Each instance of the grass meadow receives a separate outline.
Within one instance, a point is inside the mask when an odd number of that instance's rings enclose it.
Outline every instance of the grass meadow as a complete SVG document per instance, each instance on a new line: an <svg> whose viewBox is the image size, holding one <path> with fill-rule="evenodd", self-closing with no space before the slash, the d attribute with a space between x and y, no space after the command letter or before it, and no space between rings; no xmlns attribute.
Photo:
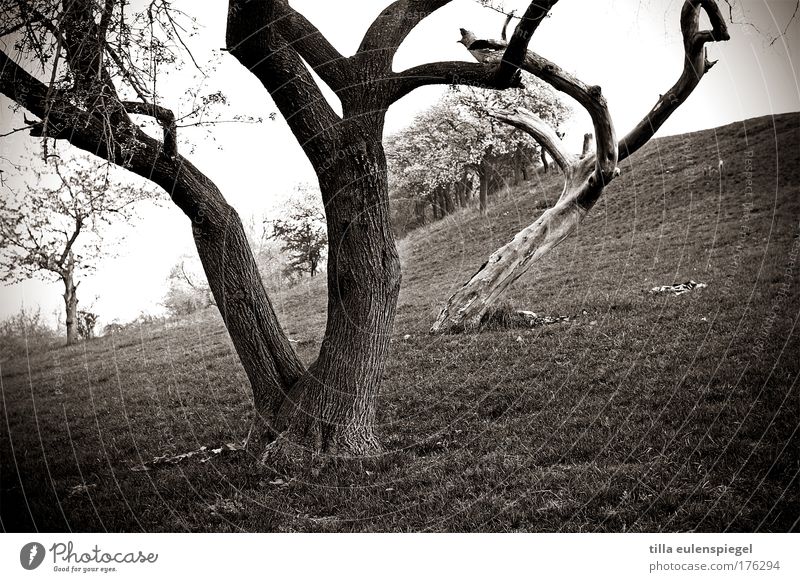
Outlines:
<svg viewBox="0 0 800 582"><path fill-rule="evenodd" d="M487 217L469 209L415 231L399 242L403 263L403 289L379 403L379 431L387 452L380 457L311 478L274 474L241 450L140 471L134 469L155 457L243 441L249 426L251 403L247 381L215 308L163 324L144 325L68 348L30 348L25 357L4 358L1 364L0 517L5 531L301 531L305 532L532 531L786 531L798 529L800 374L800 113L749 120L712 130L654 140L621 166L622 171L577 233L514 285L505 298L506 306L570 320L534 328L495 323L465 334L431 335L427 332L443 302L499 247L552 203L560 191L559 175L539 175L524 186L494 196ZM312 360L321 341L325 318L325 281L323 276L274 294L283 325L306 361ZM693 280L708 286L679 296L649 294L651 287Z"/></svg>

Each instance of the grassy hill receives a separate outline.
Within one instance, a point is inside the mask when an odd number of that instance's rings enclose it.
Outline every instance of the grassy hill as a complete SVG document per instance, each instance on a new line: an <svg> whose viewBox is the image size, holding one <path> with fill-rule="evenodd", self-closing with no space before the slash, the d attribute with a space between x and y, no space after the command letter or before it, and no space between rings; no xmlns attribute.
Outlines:
<svg viewBox="0 0 800 582"><path fill-rule="evenodd" d="M800 114L749 120L717 129L655 140L622 165L622 173L576 234L515 285L506 298L509 305L547 315L570 315L570 322L525 329L493 325L471 334L432 336L426 333L443 301L498 247L551 203L560 190L558 176L540 176L525 187L494 198L488 217L469 210L416 231L400 242L405 281L380 403L380 432L388 452L379 461L310 481L283 479L257 468L242 451L143 471L131 470L151 458L244 439L250 414L249 387L216 310L165 325L144 326L73 347L40 352L2 364L1 517L4 530L148 531L784 531L798 528L798 373L800 293ZM324 281L318 279L274 296L285 327L306 361L314 357L321 338L325 314ZM709 287L679 296L648 294L649 288L692 279Z"/></svg>

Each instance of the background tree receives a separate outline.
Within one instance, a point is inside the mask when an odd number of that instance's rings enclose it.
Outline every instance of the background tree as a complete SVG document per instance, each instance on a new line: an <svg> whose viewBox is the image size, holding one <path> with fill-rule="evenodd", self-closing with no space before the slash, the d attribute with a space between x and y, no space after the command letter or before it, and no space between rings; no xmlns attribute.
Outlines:
<svg viewBox="0 0 800 582"><path fill-rule="evenodd" d="M77 313L77 329L79 338L83 340L88 340L94 338L95 334L95 327L99 317L97 313L87 310L79 310Z"/></svg>
<svg viewBox="0 0 800 582"><path fill-rule="evenodd" d="M306 463L317 456L362 457L381 450L375 431L377 393L385 365L401 282L400 262L391 226L386 158L382 142L386 111L395 102L421 86L463 84L504 90L520 84L518 70L524 60L528 71L561 91L561 75L526 47L556 0L538 0L529 4L506 47L476 62L437 62L395 72L392 65L398 48L419 23L450 0L396 0L383 9L367 30L354 55L345 57L287 0L229 0L226 39L227 52L263 85L280 111L317 174L325 211L329 242L327 276L328 302L326 332L317 359L306 368L283 332L259 274L242 222L215 184L179 152L177 114L162 102L156 78L164 70L165 57L182 47L169 2L153 0L142 10L119 0L38 0L11 0L3 4L1 36L14 36L13 50L0 50L0 91L39 119L30 125L32 136L66 141L124 167L164 188L190 220L198 252L221 315L252 386L257 424L252 434L265 439L264 462ZM309 68L337 95L342 107L341 115L329 105ZM139 120L144 115L156 120L161 128L161 140L145 132ZM712 1L686 0L689 7L717 5ZM32 64L40 68L35 76L27 70ZM602 165L617 162L614 155Z"/></svg>
<svg viewBox="0 0 800 582"><path fill-rule="evenodd" d="M458 106L464 109L464 118L476 124L475 134L483 136L483 153L479 167L481 177L481 192L484 197L493 189L493 182L506 179L499 168L507 167L513 171L508 180L515 186L526 180L527 166L542 149L536 137L506 124L500 123L490 114L493 110L510 108L520 103L530 104L535 113L558 131L571 115L571 109L551 88L532 75L523 72L520 77L522 87L501 92L472 87L458 87L454 89ZM490 143L486 144L486 136L491 136Z"/></svg>
<svg viewBox="0 0 800 582"><path fill-rule="evenodd" d="M391 188L395 198L412 200L417 224L424 224L426 208L430 206L434 220L440 219L455 210L457 202L462 206L466 205L469 196L462 196L454 201L453 186L460 182L466 184L470 166L468 162L474 155L466 140L454 141L455 129L461 122L451 100L445 98L416 117L411 125L387 138L386 148Z"/></svg>
<svg viewBox="0 0 800 582"><path fill-rule="evenodd" d="M134 203L153 197L154 191L136 185L122 184L98 163L79 159L64 163L57 156L51 155L48 164L53 175L40 174L36 183L27 186L24 192L9 195L0 199L0 261L5 273L3 281L14 282L37 276L47 280L59 280L63 283L67 345L73 344L79 338L78 319L78 275L93 270L104 251L102 235L104 228L113 223L132 221ZM46 185L54 180L55 186Z"/></svg>
<svg viewBox="0 0 800 582"><path fill-rule="evenodd" d="M386 147L392 185L399 193L406 193L415 203L426 202L432 206L434 219L440 218L467 203L474 175L479 183L479 202L482 213L488 209L488 195L506 182L505 167L513 171L507 180L515 186L527 179L527 168L538 150L538 143L528 134L498 121L489 115L492 108L507 107L520 102L530 103L541 117L558 128L568 117L571 112L554 92L530 74L521 79L523 86L503 92L471 87L458 87L449 92L441 101L415 118L411 125L388 138ZM417 205L417 216L422 213Z"/></svg>
<svg viewBox="0 0 800 582"><path fill-rule="evenodd" d="M38 348L48 348L59 342L57 335L59 330L53 329L45 320L39 308L33 309L27 309L23 306L19 312L0 321L0 362L4 363L8 360L25 356Z"/></svg>
<svg viewBox="0 0 800 582"><path fill-rule="evenodd" d="M162 303L171 316L185 316L215 304L213 296L202 275L202 267L196 257L182 256L170 271L167 281L167 291Z"/></svg>
<svg viewBox="0 0 800 582"><path fill-rule="evenodd" d="M282 249L289 254L288 275L308 273L311 278L317 274L320 263L324 259L328 241L325 220L325 214L318 201L318 194L314 192L307 186L299 186L296 190L293 197L286 206L284 213L286 217L272 221L272 237L281 240L283 244Z"/></svg>

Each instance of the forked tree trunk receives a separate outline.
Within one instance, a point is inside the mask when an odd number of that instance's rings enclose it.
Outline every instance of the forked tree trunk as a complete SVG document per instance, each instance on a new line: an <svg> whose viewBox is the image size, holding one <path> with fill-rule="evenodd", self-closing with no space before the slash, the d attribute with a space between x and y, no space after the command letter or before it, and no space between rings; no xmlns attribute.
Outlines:
<svg viewBox="0 0 800 582"><path fill-rule="evenodd" d="M326 209L330 249L328 267L328 320L318 359L290 390L279 411L276 425L282 437L267 449L265 462L281 457L314 454L346 456L363 456L376 453L380 448L374 429L377 393L384 367L400 286L400 264L390 223L385 157L379 138L364 142L365 150L337 165L336 171L320 175L320 185Z"/></svg>
<svg viewBox="0 0 800 582"><path fill-rule="evenodd" d="M183 207L193 220L195 243L222 317L253 389L256 417L249 444L256 450L263 446L265 464L288 462L291 466L306 466L312 455L364 456L377 452L380 447L374 432L375 408L379 382L383 372L400 284L400 265L391 228L385 157L379 139L366 142L365 148L338 162L334 170L319 177L325 207L329 242L327 324L318 359L306 370L296 356L278 322L258 272L241 220L211 184L191 180L192 176L182 176L182 182L193 186L192 199L201 201L198 207ZM181 191L172 197L182 199Z"/></svg>
<svg viewBox="0 0 800 582"><path fill-rule="evenodd" d="M549 163L545 148L541 146L541 152L540 156L542 164L543 169L543 173L547 174L549 171Z"/></svg>

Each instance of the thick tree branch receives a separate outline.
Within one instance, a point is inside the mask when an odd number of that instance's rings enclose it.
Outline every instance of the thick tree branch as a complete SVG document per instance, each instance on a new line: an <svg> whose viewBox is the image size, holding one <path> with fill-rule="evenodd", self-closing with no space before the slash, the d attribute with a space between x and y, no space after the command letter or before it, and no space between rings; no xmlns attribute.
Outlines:
<svg viewBox="0 0 800 582"><path fill-rule="evenodd" d="M462 62L464 61L444 61L416 66L398 73L394 73L391 80L390 101L395 102L418 88L430 85L461 85L492 89L521 88L521 82L515 78L510 87L497 86L495 72L497 67L493 64Z"/></svg>
<svg viewBox="0 0 800 582"><path fill-rule="evenodd" d="M493 89L505 89L521 86L517 73L526 57L527 47L538 26L551 8L559 0L540 0L531 2L505 50L483 56L480 63L448 62L430 63L414 67L392 75L392 84L390 102L396 101L419 87L436 84L467 85ZM401 1L391 6L407 4ZM505 34L509 19L503 29Z"/></svg>
<svg viewBox="0 0 800 582"><path fill-rule="evenodd" d="M295 383L305 370L278 321L254 263L242 259L232 248L245 249L248 244L236 212L229 206L215 185L189 161L179 155L170 158L160 142L146 134L132 122L112 127L112 134L108 134L105 120L72 104L68 96L54 90L52 107L47 107L47 87L28 73L0 50L0 92L40 118L49 113L50 127L48 137L67 141L76 147L127 169L162 187L182 211L192 220L194 237L220 312L227 325L241 331L232 335L236 349L246 366L256 398L256 402L277 408L282 400L283 391ZM240 288L241 280L225 275L228 269L241 270L248 283L245 289ZM132 105L132 109L141 108L142 112L156 113L149 104ZM42 123L32 124L32 136L41 135Z"/></svg>
<svg viewBox="0 0 800 582"><path fill-rule="evenodd" d="M713 42L726 41L730 39L726 24L719 8L714 0L687 0L682 7L681 24L685 54L683 71L677 82L664 95L660 96L656 104L638 125L621 140L619 146L620 160L627 158L643 146L687 99L698 85L703 76L708 72L715 63L707 60L706 43ZM713 29L700 31L701 10L705 10Z"/></svg>
<svg viewBox="0 0 800 582"><path fill-rule="evenodd" d="M148 116L154 118L162 128L163 132L163 145L164 153L171 158L175 158L178 154L177 141L177 127L175 115L170 109L154 104L141 102L123 101L122 105L128 113Z"/></svg>
<svg viewBox="0 0 800 582"><path fill-rule="evenodd" d="M522 65L522 69L538 77L556 89L572 97L585 108L590 115L594 126L597 144L596 155L591 159L596 162L596 171L589 179L586 189L579 198L580 203L589 207L593 205L603 188L617 174L618 152L615 130L606 101L599 86L590 86L564 71L555 64L529 50Z"/></svg>
<svg viewBox="0 0 800 582"><path fill-rule="evenodd" d="M500 87L509 86L517 73L526 54L531 39L541 22L547 15L552 8L559 0L534 0L528 7L516 28L503 55L496 74L496 84Z"/></svg>
<svg viewBox="0 0 800 582"><path fill-rule="evenodd" d="M251 1L247 0L230 0L229 5L226 38L227 47L230 53L260 81L270 94L312 163L317 167L326 163L331 137L331 132L341 120L328 103L297 52L279 33L275 24L280 0Z"/></svg>
<svg viewBox="0 0 800 582"><path fill-rule="evenodd" d="M549 153L565 174L571 171L571 167L576 158L564 150L562 142L552 127L532 112L524 108L518 108L512 111L504 111L500 110L489 113L494 117L528 133Z"/></svg>
<svg viewBox="0 0 800 582"><path fill-rule="evenodd" d="M174 180L174 161L168 159L160 160L159 153L165 149L160 142L148 136L132 122L122 123L116 127L109 128L105 119L88 110L81 108L74 104L69 93L62 90L52 89L28 73L4 52L0 50L0 92L41 119L48 119L47 137L65 140L83 150L127 168L146 178L154 180L168 192L172 191ZM41 138L44 134L44 121L30 123L31 135ZM154 172L154 166L168 161L169 168L164 167L164 180L160 183Z"/></svg>
<svg viewBox="0 0 800 582"><path fill-rule="evenodd" d="M276 27L281 36L286 40L290 47L296 51L320 77L329 86L336 92L347 86L352 77L352 65L305 16L299 13L290 6L287 0L276 0L275 5Z"/></svg>
<svg viewBox="0 0 800 582"><path fill-rule="evenodd" d="M380 69L385 73L391 70L391 65L398 48L415 27L431 13L448 4L452 0L397 0L381 12L368 29L354 57L355 61L361 62L364 55L372 62L380 63Z"/></svg>

